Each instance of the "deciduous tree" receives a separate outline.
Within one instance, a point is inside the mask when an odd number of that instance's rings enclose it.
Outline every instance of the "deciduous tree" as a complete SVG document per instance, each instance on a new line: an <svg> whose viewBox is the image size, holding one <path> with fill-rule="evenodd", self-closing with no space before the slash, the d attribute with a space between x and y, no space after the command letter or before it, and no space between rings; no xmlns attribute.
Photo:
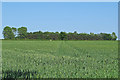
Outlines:
<svg viewBox="0 0 120 80"><path fill-rule="evenodd" d="M13 32L11 27L7 26L6 26L3 31L3 35L5 39L14 39L15 37L14 33Z"/></svg>
<svg viewBox="0 0 120 80"><path fill-rule="evenodd" d="M22 28L18 28L18 34L20 39L26 39L27 35L27 28L25 27L20 27Z"/></svg>

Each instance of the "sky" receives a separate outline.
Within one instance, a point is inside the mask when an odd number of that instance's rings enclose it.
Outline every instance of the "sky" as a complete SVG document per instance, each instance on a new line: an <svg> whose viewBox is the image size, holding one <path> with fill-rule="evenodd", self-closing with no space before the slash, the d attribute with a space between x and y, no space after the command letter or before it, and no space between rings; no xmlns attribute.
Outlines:
<svg viewBox="0 0 120 80"><path fill-rule="evenodd" d="M109 33L116 32L114 33L118 34L118 3L116 2L3 2L2 5L2 29L6 26L14 27L18 28L23 26L28 28L28 32L40 31L38 30L45 32L45 31L54 32L59 31L57 32L63 31L68 32L72 32L76 31L79 33L91 33L89 32L98 33L102 32L105 33Z"/></svg>

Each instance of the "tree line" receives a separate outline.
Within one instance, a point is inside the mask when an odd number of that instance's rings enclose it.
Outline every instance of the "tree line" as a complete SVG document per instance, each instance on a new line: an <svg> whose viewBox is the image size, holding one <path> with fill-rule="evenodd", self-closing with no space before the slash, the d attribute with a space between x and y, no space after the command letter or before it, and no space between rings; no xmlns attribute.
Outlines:
<svg viewBox="0 0 120 80"><path fill-rule="evenodd" d="M70 33L62 32L47 32L49 31L45 32L40 31L34 32L27 32L27 27L21 27L17 29L18 28L6 26L5 28L4 26L3 33L4 39L8 40L10 39L14 40L25 39L31 39L46 40L116 40L117 38L116 34L114 33L116 32L112 32L112 34L102 33L97 34L91 33L90 34L84 33L77 33L75 30L73 33L69 32Z"/></svg>

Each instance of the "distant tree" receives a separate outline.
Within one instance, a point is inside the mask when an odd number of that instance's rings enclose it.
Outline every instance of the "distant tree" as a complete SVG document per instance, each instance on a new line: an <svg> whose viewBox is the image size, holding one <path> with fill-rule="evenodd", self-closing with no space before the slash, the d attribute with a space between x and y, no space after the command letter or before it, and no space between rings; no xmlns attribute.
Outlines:
<svg viewBox="0 0 120 80"><path fill-rule="evenodd" d="M90 31L89 40L96 40L95 34L91 32Z"/></svg>
<svg viewBox="0 0 120 80"><path fill-rule="evenodd" d="M94 33L90 32L90 35L94 36Z"/></svg>
<svg viewBox="0 0 120 80"><path fill-rule="evenodd" d="M112 38L111 34L104 33L100 33L104 41L105 40L112 40Z"/></svg>
<svg viewBox="0 0 120 80"><path fill-rule="evenodd" d="M59 32L54 32L57 34L59 34Z"/></svg>
<svg viewBox="0 0 120 80"><path fill-rule="evenodd" d="M60 32L60 39L62 40L66 40L67 38L67 33L65 32Z"/></svg>
<svg viewBox="0 0 120 80"><path fill-rule="evenodd" d="M17 28L13 27L12 26L12 31L16 37Z"/></svg>
<svg viewBox="0 0 120 80"><path fill-rule="evenodd" d="M32 39L38 39L42 40L43 38L43 32L41 31L37 31L39 32L33 32L33 34L28 35L31 36Z"/></svg>
<svg viewBox="0 0 120 80"><path fill-rule="evenodd" d="M89 40L89 34L85 33L80 33L79 35L81 39L79 40Z"/></svg>
<svg viewBox="0 0 120 80"><path fill-rule="evenodd" d="M44 32L40 31L39 30L39 34L42 34Z"/></svg>
<svg viewBox="0 0 120 80"><path fill-rule="evenodd" d="M117 38L116 34L114 33L116 32L112 32L112 36L111 34L112 38L112 40L116 40Z"/></svg>
<svg viewBox="0 0 120 80"><path fill-rule="evenodd" d="M74 33L69 32L67 35L67 40L74 40L73 35L74 37Z"/></svg>
<svg viewBox="0 0 120 80"><path fill-rule="evenodd" d="M27 39L33 39L33 33L32 32L28 32L27 35Z"/></svg>
<svg viewBox="0 0 120 80"><path fill-rule="evenodd" d="M5 39L14 39L15 37L14 33L13 32L11 27L7 26L6 26L3 31L3 35Z"/></svg>
<svg viewBox="0 0 120 80"><path fill-rule="evenodd" d="M77 31L74 31L74 34L78 34Z"/></svg>
<svg viewBox="0 0 120 80"><path fill-rule="evenodd" d="M61 33L57 32L47 32L49 31L45 32L40 31L34 32L27 32L27 28L25 27L21 27L17 29L13 27L12 28L8 26L6 26L3 31L4 38L7 39L32 39L47 40L116 40L117 38L116 34L115 33L114 31L112 34L103 33L97 34L93 34L95 33L90 32L90 34L84 33L77 33L77 31L67 33L65 32L59 32ZM18 34L16 37L16 33L18 32Z"/></svg>
<svg viewBox="0 0 120 80"><path fill-rule="evenodd" d="M20 39L26 39L27 37L27 28L25 27L20 27L22 28L18 28L18 35Z"/></svg>

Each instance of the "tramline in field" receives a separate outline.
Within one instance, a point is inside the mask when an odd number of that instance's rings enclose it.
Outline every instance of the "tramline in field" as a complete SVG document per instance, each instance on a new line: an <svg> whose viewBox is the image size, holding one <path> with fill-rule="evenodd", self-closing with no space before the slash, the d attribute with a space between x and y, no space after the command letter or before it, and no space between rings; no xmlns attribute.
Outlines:
<svg viewBox="0 0 120 80"><path fill-rule="evenodd" d="M3 70L2 77L5 78L7 77L12 78L48 78L88 78L86 77L91 78L117 78L118 72L118 42L116 41L46 41L32 40L24 41L20 40L16 41L8 40L3 40L2 43L2 48L3 46L2 53L2 72Z"/></svg>

